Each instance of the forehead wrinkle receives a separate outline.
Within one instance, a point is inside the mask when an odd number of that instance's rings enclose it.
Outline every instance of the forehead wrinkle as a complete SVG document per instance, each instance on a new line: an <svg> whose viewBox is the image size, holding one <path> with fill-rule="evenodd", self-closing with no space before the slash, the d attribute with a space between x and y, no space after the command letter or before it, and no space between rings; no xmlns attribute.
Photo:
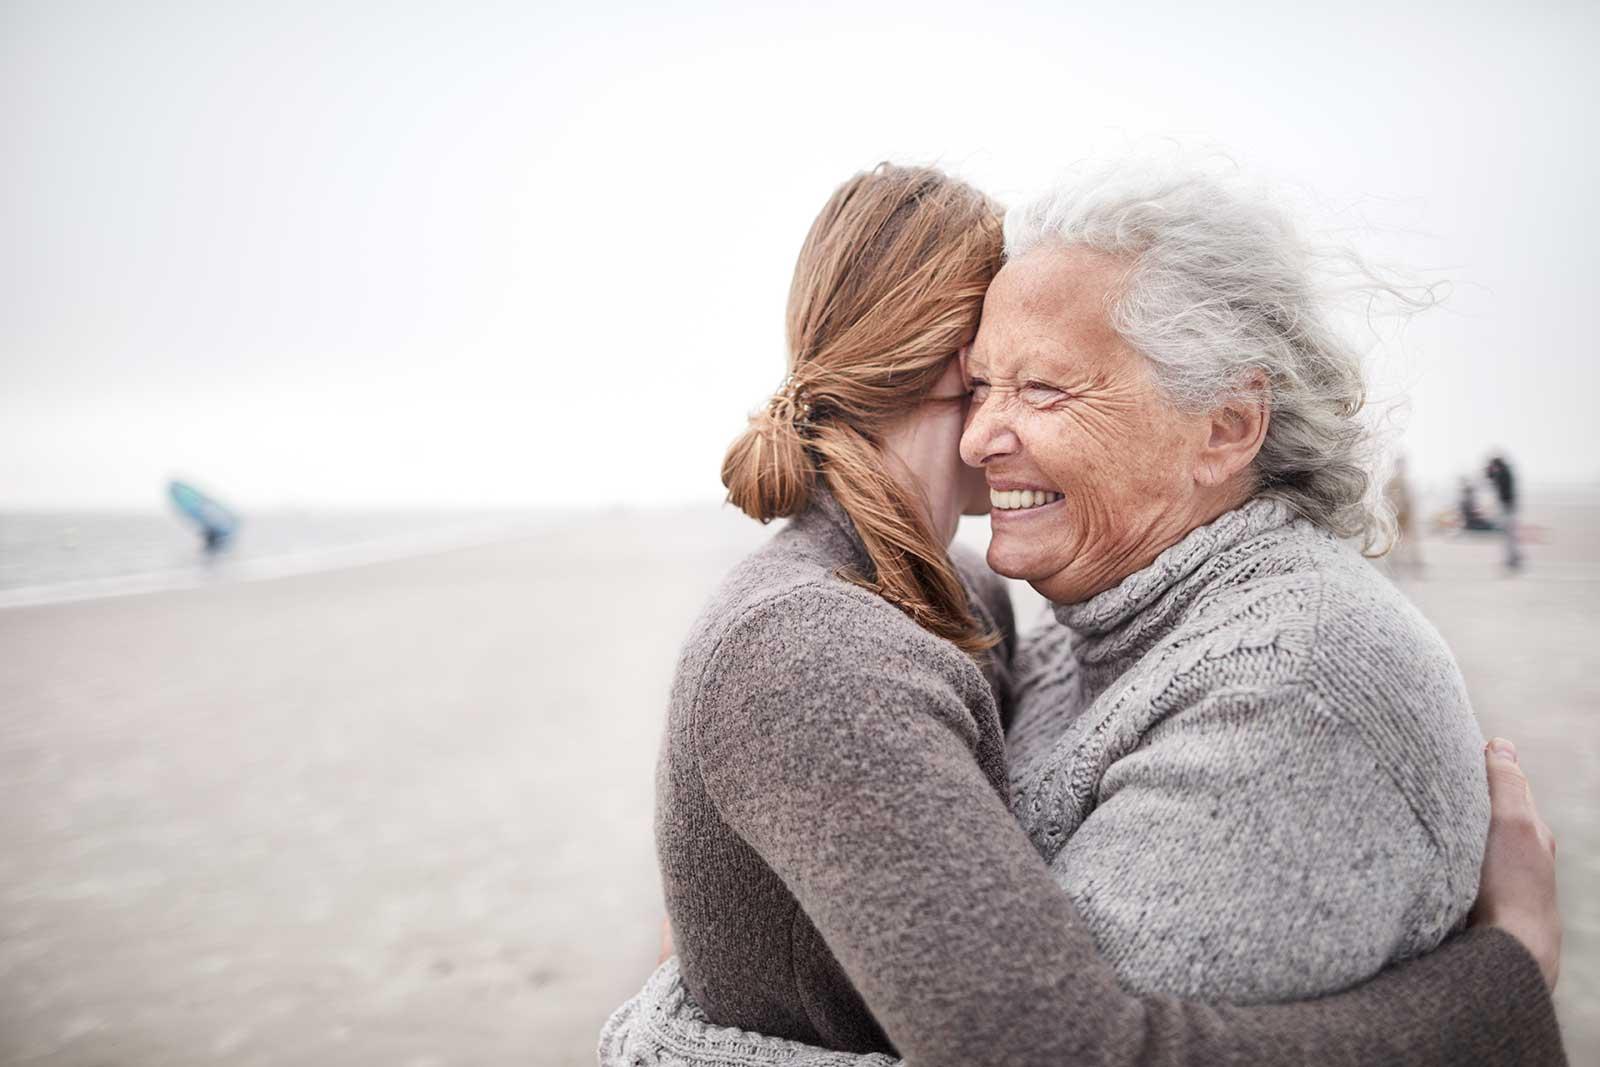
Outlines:
<svg viewBox="0 0 1600 1067"><path fill-rule="evenodd" d="M969 367L997 374L1005 374L1026 366L1041 365L1054 370L1063 370L1071 364L1070 352L1059 328L1048 322L1030 316L1014 323L1002 312L994 317L995 328L986 334L980 329L979 341L968 354Z"/></svg>
<svg viewBox="0 0 1600 1067"><path fill-rule="evenodd" d="M1112 330L1087 339L1080 332L1063 323L1042 322L1035 319L994 335L987 350L976 344L968 356L969 370L1002 381L1034 374L1058 384L1082 384L1086 379L1102 377L1107 370L1103 356L1123 342Z"/></svg>
<svg viewBox="0 0 1600 1067"><path fill-rule="evenodd" d="M1074 358L1072 351L1055 333L1048 331L1039 331L1021 343L1008 349L1008 369L1018 372L1030 371L1056 377L1066 376L1081 368L1082 361Z"/></svg>
<svg viewBox="0 0 1600 1067"><path fill-rule="evenodd" d="M1013 371L1019 367L1036 366L1057 376L1087 372L1126 345L1109 321L1108 301L1126 267L1118 258L1081 247L1054 246L1035 250L1003 267L986 300L983 322L996 328L988 334L980 326L979 341L990 340L990 344L975 344L969 358L972 365L994 372Z"/></svg>

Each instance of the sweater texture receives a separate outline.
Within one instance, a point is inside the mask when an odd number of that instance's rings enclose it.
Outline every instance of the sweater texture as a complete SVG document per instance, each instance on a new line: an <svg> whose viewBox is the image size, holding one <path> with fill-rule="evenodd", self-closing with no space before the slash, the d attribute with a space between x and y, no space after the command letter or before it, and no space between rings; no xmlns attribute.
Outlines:
<svg viewBox="0 0 1600 1067"><path fill-rule="evenodd" d="M1410 844L1413 825L1377 825L1358 816L1304 832L1303 807L1321 805L1344 777L1361 774L1367 790L1331 794L1340 806L1399 785L1363 728L1405 730L1395 713L1350 725L1320 691L1351 680L1311 669L1330 632L1321 609L1281 631L1268 619L1305 596L1324 602L1324 580L1306 576L1335 557L1275 505L1260 500L1193 534L1146 570L1063 620L1086 638L1001 653L984 667L838 574L869 565L847 516L825 495L730 575L691 633L675 679L657 779L657 843L678 956L606 1025L601 1063L843 1063L853 1053L902 1054L913 1064L1331 1062L1561 1062L1560 1039L1537 966L1511 937L1480 930L1351 992L1305 1004L1258 1007L1211 1005L1131 992L1224 968L1226 993L1253 1000L1244 954L1288 953L1291 963L1266 969L1312 983L1328 961L1361 960L1339 985L1419 948L1456 922L1432 876L1457 843ZM1354 894L1322 892L1326 833L1378 833L1371 851L1337 851L1368 878L1406 877L1404 916L1375 932L1339 923ZM1141 812L1110 837L1145 843L1162 861L1141 869L1128 854L1077 884L1070 846L1103 813ZM1271 888L1248 896L1272 921L1235 907L1227 921L1181 906L1189 885L1209 886L1213 867L1236 865ZM1058 705L1050 716L1025 703L1019 713L1020 763L1007 766L1001 719L1011 660L1027 672L1023 692ZM1166 723L1205 742L1146 780L1129 774ZM1116 892L1145 894L1140 918L1161 934L1145 949L1138 921L1127 924L1135 951L1108 950L1130 905L1101 903ZM985 620L1010 628L1003 584L963 566ZM1270 774L1309 723L1316 778ZM1194 672L1237 653L1255 666L1209 689ZM1398 777L1424 802L1438 775L1413 768ZM1382 613L1378 639L1345 651L1383 655L1393 620ZM1362 741L1355 762L1325 755L1322 733L1340 750ZM1232 827L1195 845L1184 836L1212 821ZM1382 948L1325 947L1335 932ZM1404 662L1455 672L1402 650ZM1157 799L1137 810L1126 802L1148 792ZM1228 790L1261 783L1236 804ZM1398 629L1415 643L1419 618ZM1318 948L1301 954L1296 929ZM1161 714L1138 711L1141 692Z"/></svg>
<svg viewBox="0 0 1600 1067"><path fill-rule="evenodd" d="M1059 627L1032 634L1023 653L1023 709L1011 742L1013 811L1126 984L1135 990L1241 1003L1301 999L1345 988L1395 961L1429 951L1463 923L1476 895L1489 814L1480 735L1457 664L1435 630L1391 584L1351 548L1271 499L1257 499L1190 534L1147 567L1085 603L1055 607Z"/></svg>
<svg viewBox="0 0 1600 1067"><path fill-rule="evenodd" d="M1022 837L1005 812L1008 781L997 689L1008 690L1009 644L981 663L921 627L889 603L840 575L870 576L871 561L843 508L824 490L807 510L732 571L691 630L675 674L657 775L656 838L664 893L684 979L695 1002L716 1021L839 1049L864 1052L892 1047L830 944L846 929L864 954L892 945L893 975L920 973L942 955L923 942L939 936L940 924L894 900L896 870L918 868L929 883L951 881L967 864L944 859L993 822ZM979 617L992 629L1015 634L1005 585L975 558L956 556ZM981 879L950 899L950 907L984 907ZM1031 850L1014 853L1012 862L1038 863Z"/></svg>
<svg viewBox="0 0 1600 1067"><path fill-rule="evenodd" d="M597 1059L600 1067L907 1067L930 1063L1099 1067L1399 1067L1562 1067L1567 1061L1552 1002L1535 960L1515 938L1499 929L1480 928L1453 937L1433 953L1384 972L1352 990L1324 998L1280 1005L1246 1006L1179 1001L1163 996L1133 997L1099 969L1097 956L1086 954L1073 1009L1051 1017L1057 1030L1082 1034L1072 1059L1008 1045L964 1061L952 1055L901 1060L892 1055L840 1052L712 1023L688 996L676 956L660 966L641 991L613 1013L601 1031ZM1097 1024L1097 1011L1124 1019L1127 1004L1137 1003L1132 1028L1117 1031Z"/></svg>

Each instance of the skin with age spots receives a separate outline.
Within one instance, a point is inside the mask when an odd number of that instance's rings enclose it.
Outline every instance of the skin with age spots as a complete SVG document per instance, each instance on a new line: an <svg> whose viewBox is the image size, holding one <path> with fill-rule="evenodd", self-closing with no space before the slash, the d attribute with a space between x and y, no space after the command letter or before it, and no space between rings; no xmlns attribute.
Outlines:
<svg viewBox="0 0 1600 1067"><path fill-rule="evenodd" d="M1040 490L1063 495L1057 502L1019 510L993 510L989 564L998 573L1028 581L1042 596L1059 603L1080 603L1141 569L1187 533L1249 500L1253 486L1249 470L1269 420L1259 385L1211 412L1192 414L1178 410L1160 390L1148 362L1113 330L1106 310L1129 266L1127 261L1080 247L1042 247L1006 264L988 291L977 337L963 364L972 398L960 448L964 461L983 470L991 490Z"/></svg>

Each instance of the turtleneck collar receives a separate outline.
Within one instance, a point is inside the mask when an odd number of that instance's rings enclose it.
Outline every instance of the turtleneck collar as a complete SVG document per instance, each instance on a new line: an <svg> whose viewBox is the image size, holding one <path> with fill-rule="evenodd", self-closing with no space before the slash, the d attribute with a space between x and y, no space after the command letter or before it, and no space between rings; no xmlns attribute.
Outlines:
<svg viewBox="0 0 1600 1067"><path fill-rule="evenodd" d="M1055 617L1080 637L1081 654L1086 662L1113 657L1125 652L1141 652L1166 630L1206 583L1185 581L1212 562L1258 536L1288 524L1295 517L1286 504L1274 499L1258 497L1194 530L1159 555L1150 565L1125 577L1119 584L1080 603L1054 605Z"/></svg>

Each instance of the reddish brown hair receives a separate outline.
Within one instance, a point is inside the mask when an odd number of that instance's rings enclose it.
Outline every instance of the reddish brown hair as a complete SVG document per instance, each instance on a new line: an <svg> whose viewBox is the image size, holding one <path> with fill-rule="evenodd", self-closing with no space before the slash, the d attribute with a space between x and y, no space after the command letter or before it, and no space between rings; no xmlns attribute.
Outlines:
<svg viewBox="0 0 1600 1067"><path fill-rule="evenodd" d="M952 357L975 333L985 291L1001 263L1003 241L998 207L976 190L936 170L884 164L849 180L834 193L814 222L798 258L787 305L788 377L785 386L730 447L721 470L730 501L761 522L799 513L820 478L853 521L872 561L874 574L845 576L889 600L930 631L974 653L996 643L973 618L963 585L919 498L890 472L882 448L884 432L925 400Z"/></svg>

